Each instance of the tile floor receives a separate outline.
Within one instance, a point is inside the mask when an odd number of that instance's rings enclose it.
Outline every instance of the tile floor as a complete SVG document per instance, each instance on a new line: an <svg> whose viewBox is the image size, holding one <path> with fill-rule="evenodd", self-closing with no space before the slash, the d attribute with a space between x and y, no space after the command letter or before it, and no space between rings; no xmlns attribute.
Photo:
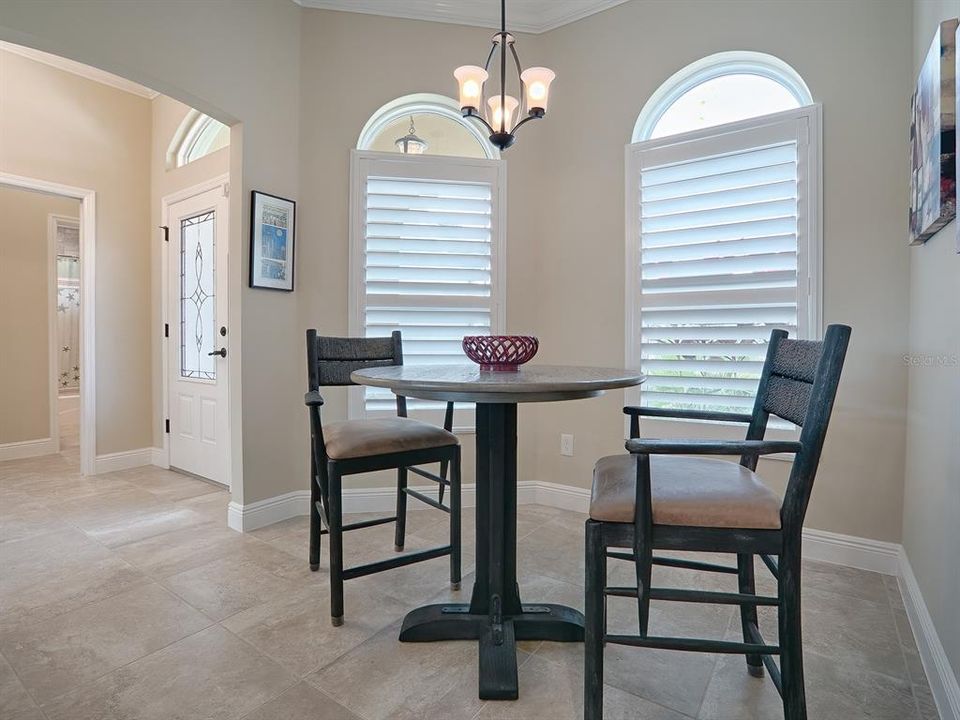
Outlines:
<svg viewBox="0 0 960 720"><path fill-rule="evenodd" d="M203 482L153 467L86 478L78 477L75 445L59 456L0 463L0 717L4 720L157 720L205 718L259 720L462 720L471 719L561 720L581 718L582 646L548 643L521 643L519 702L481 702L476 699L477 652L475 643L402 645L395 640L401 618L408 609L438 598L466 596L473 582L467 573L463 592L449 593L445 558L346 583L346 625L335 629L329 624L327 571L309 572L305 557L308 522L300 517L244 536L225 528L227 493ZM929 720L937 717L894 579L838 567L809 563L804 573L809 713L814 720ZM611 647L607 650L607 720L780 719L781 713L772 683L748 677L742 659ZM582 515L539 506L522 506L519 519L521 587L526 598L582 606ZM652 627L657 633L736 635L739 631L733 608L654 604ZM348 563L392 553L392 525L350 533L347 543ZM411 512L408 551L443 541L446 517L431 509ZM625 600L610 605L611 626L628 632L635 621L635 607ZM699 581L711 587L719 580L686 571L657 568L659 584ZM473 522L465 517L465 570L471 570ZM772 614L762 619L768 633L776 633Z"/></svg>

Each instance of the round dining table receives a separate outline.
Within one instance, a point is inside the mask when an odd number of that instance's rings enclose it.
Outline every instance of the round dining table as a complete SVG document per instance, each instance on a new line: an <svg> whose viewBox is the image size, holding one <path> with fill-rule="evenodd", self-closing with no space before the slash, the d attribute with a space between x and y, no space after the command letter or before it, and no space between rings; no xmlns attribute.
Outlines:
<svg viewBox="0 0 960 720"><path fill-rule="evenodd" d="M442 603L416 608L405 617L399 639L403 642L424 642L446 640L479 640L479 698L508 701L518 697L516 646L517 640L582 641L584 636L584 617L578 610L558 604L521 602L517 578L517 404L532 402L553 402L596 397L608 390L639 385L644 380L639 371L593 367L530 365L513 372L481 370L478 366L460 365L384 366L353 371L351 378L357 384L390 389L397 395L430 400L476 403L476 573L470 604Z"/></svg>

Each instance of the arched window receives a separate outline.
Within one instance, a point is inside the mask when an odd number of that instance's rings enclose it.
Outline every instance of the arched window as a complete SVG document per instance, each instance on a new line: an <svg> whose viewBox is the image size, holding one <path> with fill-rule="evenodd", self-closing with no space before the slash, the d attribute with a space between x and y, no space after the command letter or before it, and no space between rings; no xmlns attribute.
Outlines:
<svg viewBox="0 0 960 720"><path fill-rule="evenodd" d="M820 112L802 78L782 60L758 53L734 52L709 56L677 72L652 95L637 119L627 161L628 363L639 365L649 378L640 391L642 404L677 410L750 413L771 330L785 328L793 337L816 339L820 331Z"/></svg>
<svg viewBox="0 0 960 720"><path fill-rule="evenodd" d="M746 51L717 53L691 64L670 77L650 98L639 115L633 134L634 143L793 109L813 103L810 92L800 75L782 60L767 54Z"/></svg>
<svg viewBox="0 0 960 720"><path fill-rule="evenodd" d="M403 153L403 140L412 134L425 145L416 154L495 159L499 159L499 152L475 124L466 122L455 100L441 95L424 93L404 96L386 104L377 111L364 126L357 143L357 150Z"/></svg>
<svg viewBox="0 0 960 720"><path fill-rule="evenodd" d="M167 168L181 167L198 159L229 145L230 139L230 131L229 127L211 117L196 110L191 110L185 117L174 136L167 153Z"/></svg>
<svg viewBox="0 0 960 720"><path fill-rule="evenodd" d="M505 317L505 168L498 151L481 131L462 117L455 100L436 95L410 95L385 104L364 126L351 160L350 285L350 335L382 337L397 329L402 332L405 364L470 362L461 351L462 336L503 333ZM349 411L352 417L396 412L391 393L373 388L358 388L351 393ZM443 421L444 404L412 399L407 404L412 416L437 422ZM454 418L456 428L472 427L474 420L472 406L457 407Z"/></svg>

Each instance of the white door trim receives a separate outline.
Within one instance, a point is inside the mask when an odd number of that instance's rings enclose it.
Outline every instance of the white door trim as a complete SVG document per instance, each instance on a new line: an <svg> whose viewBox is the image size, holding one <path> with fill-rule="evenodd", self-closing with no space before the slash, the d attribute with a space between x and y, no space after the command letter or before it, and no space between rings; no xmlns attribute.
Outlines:
<svg viewBox="0 0 960 720"><path fill-rule="evenodd" d="M80 292L81 302L80 335L81 375L80 386L80 457L81 473L85 475L95 474L96 440L96 332L95 328L96 208L96 192L91 189L81 188L44 180L0 172L0 184L18 188L78 199L81 203L80 218ZM53 426L50 433L56 432Z"/></svg>
<svg viewBox="0 0 960 720"><path fill-rule="evenodd" d="M223 188L225 196L229 196L230 174L223 174L216 177L165 196L161 200L161 222L169 237L169 207L177 203L218 188ZM235 432L239 432L239 418L234 417L232 405L232 382L236 376L231 370L239 354L239 342L235 343L231 342L231 363L225 376L228 387L226 395L228 405L227 409L228 425L226 438L227 450L226 466L228 470L228 488L232 491L236 485L233 475L233 456L232 451ZM161 326L169 323L169 282L168 259L169 241L160 238L161 291ZM170 390L169 371L169 354L166 342L168 338L164 337L161 354L162 392L162 412L161 425L169 416L169 394ZM169 434L161 426L162 446L159 458L155 458L155 463L165 467L169 467L170 450L169 445ZM233 335L237 323L231 323L234 318L231 312L234 292L233 288L227 287L222 290L227 293L227 326ZM226 234L228 258L231 254L230 235L233 230L229 226Z"/></svg>

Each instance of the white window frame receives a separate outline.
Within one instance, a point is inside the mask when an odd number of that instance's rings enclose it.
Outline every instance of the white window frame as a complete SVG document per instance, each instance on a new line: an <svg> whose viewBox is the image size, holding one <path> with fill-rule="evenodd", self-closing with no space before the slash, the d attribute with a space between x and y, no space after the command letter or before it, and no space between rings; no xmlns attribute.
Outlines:
<svg viewBox="0 0 960 720"><path fill-rule="evenodd" d="M813 97L803 78L788 64L775 56L764 53L748 51L727 51L710 55L686 66L667 79L650 97L639 114L630 142L635 143L649 140L654 129L667 110L681 97L696 86L725 75L750 74L768 78L778 83L790 92L796 100L798 107L814 105Z"/></svg>
<svg viewBox="0 0 960 720"><path fill-rule="evenodd" d="M496 173L496 203L491 221L491 293L490 298L491 334L502 334L506 325L506 165L500 160L419 155L406 155L365 150L351 150L349 289L349 335L361 338L365 333L366 294L365 290L366 214L366 178L377 173L377 168L387 168L413 179L433 179L450 178L452 171L462 170L465 180L477 179L479 169L488 173L492 167ZM366 417L363 388L351 388L348 401L348 417L354 419ZM473 414L469 413L469 422L464 423L464 412L454 412L455 432L473 432L475 428ZM422 413L421 418L436 422L443 414ZM418 413L411 410L410 415L416 417Z"/></svg>
<svg viewBox="0 0 960 720"><path fill-rule="evenodd" d="M821 105L813 104L796 109L627 145L625 149L625 264L626 272L625 343L627 367L641 367L640 331L640 217L635 208L640 185L640 152L651 147L659 147L716 137L791 120L799 121L806 129L806 138L799 137L798 153L804 153L798 183L805 185L800 194L807 199L807 205L798 215L798 338L815 340L822 338L822 170ZM641 388L630 388L625 393L626 404L640 403ZM685 420L676 422L702 424L709 421L694 421Z"/></svg>
<svg viewBox="0 0 960 720"><path fill-rule="evenodd" d="M413 115L435 115L448 119L466 129L477 142L487 159L500 160L500 150L490 143L488 137L477 123L465 121L458 103L453 99L442 95L430 93L416 93L397 98L385 104L374 113L361 130L356 146L357 150L368 150L376 139L385 128L398 119Z"/></svg>

